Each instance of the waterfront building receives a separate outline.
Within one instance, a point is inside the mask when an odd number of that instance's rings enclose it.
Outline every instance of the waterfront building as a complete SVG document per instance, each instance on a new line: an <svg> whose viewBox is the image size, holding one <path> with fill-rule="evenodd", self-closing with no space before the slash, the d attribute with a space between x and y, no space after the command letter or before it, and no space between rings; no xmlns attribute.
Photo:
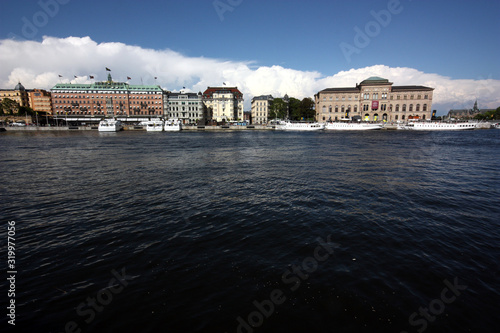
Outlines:
<svg viewBox="0 0 500 333"><path fill-rule="evenodd" d="M203 94L203 101L207 111L207 120L214 120L219 122L228 121L237 121L243 119L243 94L239 91L237 87L208 87L206 91Z"/></svg>
<svg viewBox="0 0 500 333"><path fill-rule="evenodd" d="M177 93L167 92L164 96L165 117L169 119L178 119L183 124L196 124L200 121L202 121L206 118L204 105L201 92L197 93L183 93L181 92Z"/></svg>
<svg viewBox="0 0 500 333"><path fill-rule="evenodd" d="M71 118L94 117L131 117L139 118L162 117L164 110L163 96L164 92L159 85L131 85L125 82L116 82L112 80L111 74L108 74L108 81L96 82L91 84L67 83L61 83L57 84L51 89L53 109L53 115Z"/></svg>
<svg viewBox="0 0 500 333"><path fill-rule="evenodd" d="M36 112L38 112L41 116L52 115L52 104L51 93L45 90L41 89L34 89L32 90L28 90L29 102L31 108Z"/></svg>
<svg viewBox="0 0 500 333"><path fill-rule="evenodd" d="M252 124L266 124L268 121L269 113L273 100L272 95L260 95L262 96L257 96L252 99L251 106L251 114Z"/></svg>
<svg viewBox="0 0 500 333"><path fill-rule="evenodd" d="M394 122L412 120L430 120L432 111L433 88L415 85L409 86L393 86L393 83L386 79L378 77L370 77L354 87L332 88L325 89L319 92L315 96L316 114L316 120L320 122L329 121L351 120L360 119L364 121L381 121Z"/></svg>
<svg viewBox="0 0 500 333"><path fill-rule="evenodd" d="M467 120L472 119L476 116L480 114L496 110L494 109L481 109L481 111L478 107L477 100L476 100L472 109L451 109L445 117L445 119L452 120Z"/></svg>
<svg viewBox="0 0 500 333"><path fill-rule="evenodd" d="M7 98L15 102L21 107L28 107L30 106L28 93L23 85L19 82L18 83L14 88L15 89L0 89L0 102ZM12 110L11 109L12 113L16 113L20 110L16 109L18 110Z"/></svg>

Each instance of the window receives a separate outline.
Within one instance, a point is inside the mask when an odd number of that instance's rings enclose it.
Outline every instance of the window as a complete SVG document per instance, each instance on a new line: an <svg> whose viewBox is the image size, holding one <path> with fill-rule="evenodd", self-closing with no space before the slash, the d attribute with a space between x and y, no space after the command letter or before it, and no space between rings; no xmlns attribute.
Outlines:
<svg viewBox="0 0 500 333"><path fill-rule="evenodd" d="M402 109L403 112L406 112L406 104L403 104Z"/></svg>
<svg viewBox="0 0 500 333"><path fill-rule="evenodd" d="M423 111L426 112L427 110L427 104L424 104L423 107Z"/></svg>
<svg viewBox="0 0 500 333"><path fill-rule="evenodd" d="M412 112L413 110L413 104L410 104L409 107L409 111Z"/></svg>
<svg viewBox="0 0 500 333"><path fill-rule="evenodd" d="M416 111L419 112L420 110L420 104L417 104L416 107Z"/></svg>
<svg viewBox="0 0 500 333"><path fill-rule="evenodd" d="M395 111L397 112L401 111L399 109L399 104L396 104L396 108Z"/></svg>

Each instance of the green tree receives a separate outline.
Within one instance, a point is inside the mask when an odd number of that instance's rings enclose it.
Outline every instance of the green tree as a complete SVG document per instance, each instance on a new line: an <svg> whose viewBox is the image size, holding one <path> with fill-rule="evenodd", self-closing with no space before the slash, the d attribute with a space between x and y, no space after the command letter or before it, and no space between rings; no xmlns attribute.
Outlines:
<svg viewBox="0 0 500 333"><path fill-rule="evenodd" d="M268 116L270 120L277 119L284 119L286 118L287 110L287 106L285 102L282 98L275 98L271 104L270 109L269 116Z"/></svg>
<svg viewBox="0 0 500 333"><path fill-rule="evenodd" d="M28 115L32 116L36 113L35 112L32 108L24 106L20 106L22 107L19 107L18 115L21 116Z"/></svg>
<svg viewBox="0 0 500 333"><path fill-rule="evenodd" d="M9 115L9 114L13 115L18 113L20 108L18 103L8 98L4 98L1 103L1 106L3 114L5 114Z"/></svg>
<svg viewBox="0 0 500 333"><path fill-rule="evenodd" d="M301 101L295 98L291 97L290 96L289 105L289 115L291 120L301 120L302 116L301 107Z"/></svg>
<svg viewBox="0 0 500 333"><path fill-rule="evenodd" d="M301 109L302 117L307 120L314 120L315 114L315 104L312 98L308 97L304 98L301 102Z"/></svg>

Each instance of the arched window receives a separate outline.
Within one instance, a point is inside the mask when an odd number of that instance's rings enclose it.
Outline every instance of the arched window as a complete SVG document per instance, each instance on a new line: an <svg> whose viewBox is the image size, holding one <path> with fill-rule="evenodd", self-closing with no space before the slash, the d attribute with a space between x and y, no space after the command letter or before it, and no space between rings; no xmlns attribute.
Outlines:
<svg viewBox="0 0 500 333"><path fill-rule="evenodd" d="M420 110L420 104L417 104L416 107L416 111L419 112Z"/></svg>
<svg viewBox="0 0 500 333"><path fill-rule="evenodd" d="M409 111L412 112L413 110L413 104L410 104L409 107Z"/></svg>
<svg viewBox="0 0 500 333"><path fill-rule="evenodd" d="M423 106L423 110L424 112L427 111L427 104L424 104Z"/></svg>
<svg viewBox="0 0 500 333"><path fill-rule="evenodd" d="M332 111L332 107L330 104L329 109L329 113L333 112Z"/></svg>
<svg viewBox="0 0 500 333"><path fill-rule="evenodd" d="M399 109L399 104L396 104L396 108L395 111L397 112L401 111Z"/></svg>
<svg viewBox="0 0 500 333"><path fill-rule="evenodd" d="M335 112L338 112L338 106L335 106Z"/></svg>
<svg viewBox="0 0 500 333"><path fill-rule="evenodd" d="M402 109L403 112L406 112L406 104L403 104Z"/></svg>
<svg viewBox="0 0 500 333"><path fill-rule="evenodd" d="M354 111L356 114L357 110L357 105L355 105L354 107Z"/></svg>

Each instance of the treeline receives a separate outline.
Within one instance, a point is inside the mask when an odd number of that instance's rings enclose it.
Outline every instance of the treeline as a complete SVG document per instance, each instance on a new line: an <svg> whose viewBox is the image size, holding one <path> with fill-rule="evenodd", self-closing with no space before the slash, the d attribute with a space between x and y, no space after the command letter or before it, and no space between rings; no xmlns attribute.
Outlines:
<svg viewBox="0 0 500 333"><path fill-rule="evenodd" d="M305 98L301 100L291 97L288 102L282 98L275 98L271 103L269 115L269 119L284 119L288 118L291 120L314 120L315 115L314 102L311 98Z"/></svg>
<svg viewBox="0 0 500 333"><path fill-rule="evenodd" d="M0 106L0 115L10 115L17 116L34 115L34 111L30 107L20 106L18 102L15 101L8 98L5 98L1 101Z"/></svg>
<svg viewBox="0 0 500 333"><path fill-rule="evenodd" d="M481 120L500 120L500 107L499 107L495 110L489 111L483 114L479 114L474 117L474 119Z"/></svg>

